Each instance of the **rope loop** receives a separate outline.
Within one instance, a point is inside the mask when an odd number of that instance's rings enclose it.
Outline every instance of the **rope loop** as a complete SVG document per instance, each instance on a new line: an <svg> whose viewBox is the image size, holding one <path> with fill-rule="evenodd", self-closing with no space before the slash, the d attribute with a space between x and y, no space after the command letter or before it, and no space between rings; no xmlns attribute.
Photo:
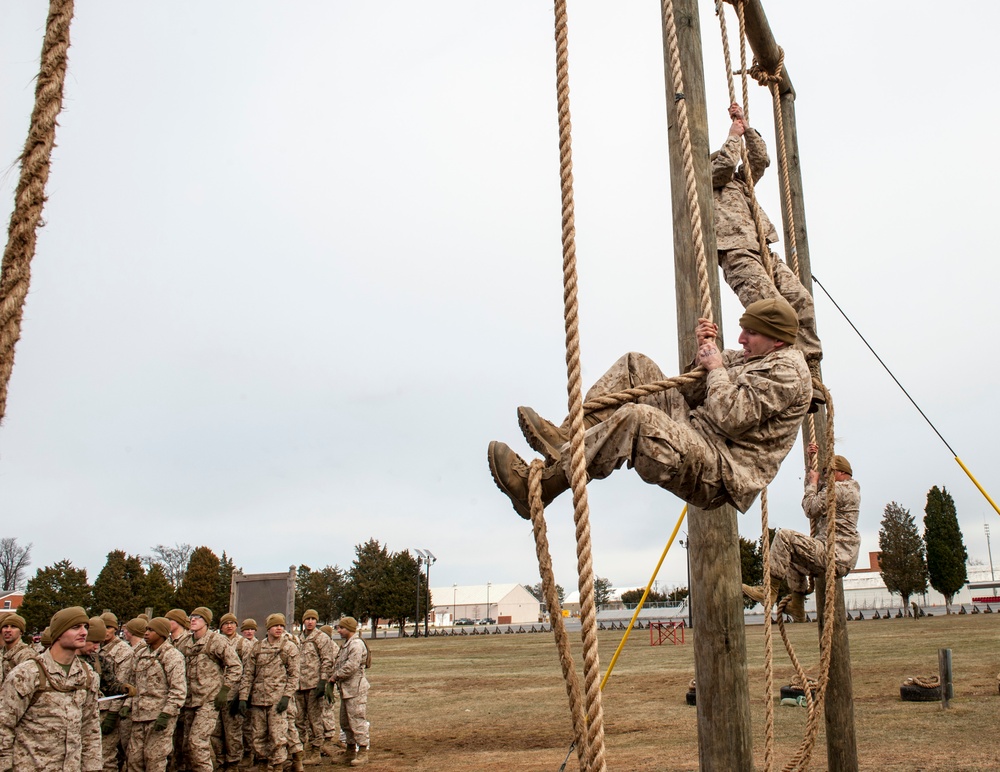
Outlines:
<svg viewBox="0 0 1000 772"><path fill-rule="evenodd" d="M774 71L767 71L758 61L755 57L748 73L755 80L762 86L769 86L773 84L779 84L782 80L782 74L784 67L784 50L778 45L779 56Z"/></svg>

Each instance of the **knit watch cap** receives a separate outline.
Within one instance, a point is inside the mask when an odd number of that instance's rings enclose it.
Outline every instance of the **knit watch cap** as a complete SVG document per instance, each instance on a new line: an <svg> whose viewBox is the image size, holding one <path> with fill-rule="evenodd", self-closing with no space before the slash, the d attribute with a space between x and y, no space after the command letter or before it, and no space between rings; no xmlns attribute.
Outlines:
<svg viewBox="0 0 1000 772"><path fill-rule="evenodd" d="M234 614L230 613L226 613L220 618L219 623L220 627L225 624L230 622L238 625L238 619Z"/></svg>
<svg viewBox="0 0 1000 772"><path fill-rule="evenodd" d="M286 622L284 614L278 613L272 613L267 618L265 628L269 630L272 626L278 625L285 626Z"/></svg>
<svg viewBox="0 0 1000 772"><path fill-rule="evenodd" d="M155 617L147 623L147 630L150 630L165 640L170 638L170 627L169 620L164 617Z"/></svg>
<svg viewBox="0 0 1000 772"><path fill-rule="evenodd" d="M141 619L146 622L148 623L150 620L150 616L144 612L137 615L137 618Z"/></svg>
<svg viewBox="0 0 1000 772"><path fill-rule="evenodd" d="M89 619L85 610L79 606L73 606L61 610L52 616L49 626L50 640L50 644L56 641L68 630L80 624L89 624Z"/></svg>
<svg viewBox="0 0 1000 772"><path fill-rule="evenodd" d="M348 616L344 616L338 621L338 626L348 630L349 632L353 633L357 631L358 623L354 617Z"/></svg>
<svg viewBox="0 0 1000 772"><path fill-rule="evenodd" d="M334 635L334 630L332 626L328 625L324 625L319 629L326 634L331 637Z"/></svg>
<svg viewBox="0 0 1000 772"><path fill-rule="evenodd" d="M319 619L317 611L313 609L307 609L303 615L302 620L303 622L311 618L317 620Z"/></svg>
<svg viewBox="0 0 1000 772"><path fill-rule="evenodd" d="M125 627L133 636L143 636L147 628L146 620L137 617L126 623Z"/></svg>
<svg viewBox="0 0 1000 772"><path fill-rule="evenodd" d="M5 626L15 626L24 634L26 627L26 620L18 614L14 613L9 613L0 622L0 627Z"/></svg>
<svg viewBox="0 0 1000 772"><path fill-rule="evenodd" d="M832 466L834 470L843 472L849 475L853 476L853 473L851 465L847 459L840 455L834 455Z"/></svg>
<svg viewBox="0 0 1000 772"><path fill-rule="evenodd" d="M165 614L165 619L173 621L181 625L186 629L190 629L190 621L185 611L181 609L172 609Z"/></svg>
<svg viewBox="0 0 1000 772"><path fill-rule="evenodd" d="M40 641L39 641L43 648L47 649L51 647L52 643L51 631L51 627L47 626L42 632L40 636Z"/></svg>
<svg viewBox="0 0 1000 772"><path fill-rule="evenodd" d="M256 630L258 629L258 625L253 618L246 618L242 623L241 628L241 632L249 629Z"/></svg>
<svg viewBox="0 0 1000 772"><path fill-rule="evenodd" d="M120 627L116 615L110 612L104 612L101 616L101 618L107 627L112 627L116 629Z"/></svg>
<svg viewBox="0 0 1000 772"><path fill-rule="evenodd" d="M87 641L91 643L101 643L105 640L107 632L107 627L102 618L98 616L89 618L89 628Z"/></svg>
<svg viewBox="0 0 1000 772"><path fill-rule="evenodd" d="M201 606L194 609L191 613L192 617L196 615L202 617L209 626L213 619L213 614L211 610L206 607Z"/></svg>
<svg viewBox="0 0 1000 772"><path fill-rule="evenodd" d="M739 321L741 327L752 330L790 345L795 343L799 326L797 317L795 312L788 302L781 298L767 298L753 302L747 306Z"/></svg>

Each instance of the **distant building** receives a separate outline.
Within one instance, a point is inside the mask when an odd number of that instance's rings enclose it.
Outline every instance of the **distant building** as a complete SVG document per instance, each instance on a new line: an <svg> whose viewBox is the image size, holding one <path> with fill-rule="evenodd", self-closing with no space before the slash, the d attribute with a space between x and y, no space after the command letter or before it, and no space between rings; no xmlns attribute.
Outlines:
<svg viewBox="0 0 1000 772"><path fill-rule="evenodd" d="M496 624L503 625L532 624L538 622L540 617L540 603L523 585L491 583L483 585L431 587L431 622L437 626L450 626L457 620L467 619L475 621L489 618L496 620Z"/></svg>
<svg viewBox="0 0 1000 772"><path fill-rule="evenodd" d="M17 610L23 602L24 591L11 591L0 596L0 610L7 611Z"/></svg>

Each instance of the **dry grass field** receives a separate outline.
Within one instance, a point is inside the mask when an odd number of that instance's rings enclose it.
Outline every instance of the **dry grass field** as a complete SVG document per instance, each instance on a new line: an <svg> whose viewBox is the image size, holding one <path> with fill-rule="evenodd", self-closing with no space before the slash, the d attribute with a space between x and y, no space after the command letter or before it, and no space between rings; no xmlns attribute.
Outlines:
<svg viewBox="0 0 1000 772"><path fill-rule="evenodd" d="M565 691L552 638L548 633L375 641L369 714L374 739L369 768L380 770L558 770L569 749L571 734ZM1000 770L1000 697L996 683L1000 664L1000 614L982 614L849 622L860 769L884 772L927 770ZM695 710L683 700L693 669L692 630L684 645L650 647L648 631L634 631L604 692L604 708L608 768L615 770L693 770L698 768ZM946 712L939 703L901 702L898 685L909 675L936 675L938 647L952 648L956 697ZM756 762L760 769L763 748L763 627L747 628ZM803 739L806 709L776 707L777 760L779 769ZM816 624L790 625L791 637L803 664L810 669L818 660ZM775 629L775 689L790 682L791 671ZM600 632L601 666L606 667L622 633ZM821 731L810 769L826 770L825 738ZM566 768L577 770L575 753Z"/></svg>

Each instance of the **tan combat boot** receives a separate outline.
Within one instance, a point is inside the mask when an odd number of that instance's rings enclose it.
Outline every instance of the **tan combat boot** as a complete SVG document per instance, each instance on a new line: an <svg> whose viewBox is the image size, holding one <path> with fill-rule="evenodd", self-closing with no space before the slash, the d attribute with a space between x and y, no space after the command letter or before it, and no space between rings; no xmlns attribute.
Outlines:
<svg viewBox="0 0 1000 772"><path fill-rule="evenodd" d="M530 508L528 490L528 465L508 446L502 442L492 441L488 449L488 457L491 473L497 486L511 501L515 510L522 518L530 520ZM544 467L541 478L541 497L543 505L547 505L559 495L569 489L570 485L560 463Z"/></svg>
<svg viewBox="0 0 1000 772"><path fill-rule="evenodd" d="M302 761L303 766L314 766L322 763L320 746L313 746L315 745L309 747L309 749Z"/></svg>
<svg viewBox="0 0 1000 772"><path fill-rule="evenodd" d="M804 593L792 591L785 607L784 612L790 616L794 622L802 623L806 621L806 616L804 607L805 595Z"/></svg>
<svg viewBox="0 0 1000 772"><path fill-rule="evenodd" d="M304 761L304 755L303 751L297 751L291 754L291 764L289 768L292 772L304 772L303 759Z"/></svg>
<svg viewBox="0 0 1000 772"><path fill-rule="evenodd" d="M355 757L350 762L350 766L354 767L368 764L368 746L358 746Z"/></svg>
<svg viewBox="0 0 1000 772"><path fill-rule="evenodd" d="M530 448L543 455L549 464L558 463L561 459L561 448L570 441L570 431L568 420L561 426L557 426L539 415L531 407L521 406L517 408L519 427ZM601 422L591 414L584 414L584 425L587 430Z"/></svg>

